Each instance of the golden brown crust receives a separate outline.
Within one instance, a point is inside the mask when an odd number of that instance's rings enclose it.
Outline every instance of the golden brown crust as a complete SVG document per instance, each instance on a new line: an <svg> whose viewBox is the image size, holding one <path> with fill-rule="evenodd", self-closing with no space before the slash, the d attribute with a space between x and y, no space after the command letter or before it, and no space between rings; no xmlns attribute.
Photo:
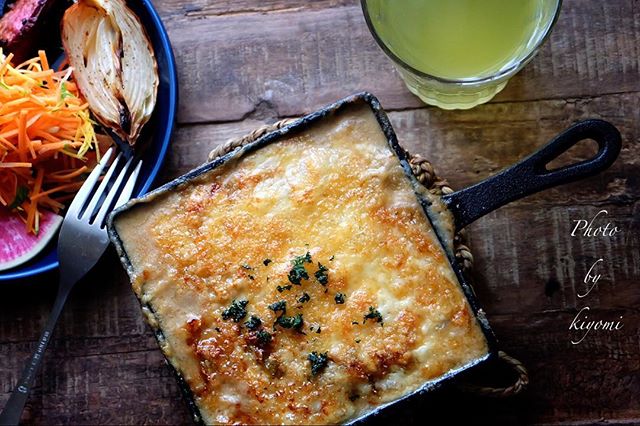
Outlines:
<svg viewBox="0 0 640 426"><path fill-rule="evenodd" d="M340 423L418 389L422 384L486 355L488 347L445 255L399 163L391 151L370 110L351 111L340 119L262 148L234 162L222 166L177 191L119 217L116 226L138 277L133 289L153 306L168 343L166 353L192 388L205 421L212 423ZM235 322L227 311L234 302L246 301L246 316ZM289 279L297 255L308 276L298 284ZM285 328L277 318L283 314L291 318L302 314L302 328ZM309 355L327 355L327 363L313 375ZM262 325L252 328L244 323L253 315L260 318ZM286 313L268 307L278 301L286 301ZM338 293L344 294L344 304L337 303Z"/></svg>

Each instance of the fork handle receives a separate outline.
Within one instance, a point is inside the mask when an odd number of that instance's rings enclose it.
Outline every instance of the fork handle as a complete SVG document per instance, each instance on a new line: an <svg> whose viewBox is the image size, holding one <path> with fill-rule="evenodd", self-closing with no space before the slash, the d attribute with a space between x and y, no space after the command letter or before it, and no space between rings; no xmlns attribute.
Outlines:
<svg viewBox="0 0 640 426"><path fill-rule="evenodd" d="M52 310L47 321L45 328L40 338L36 349L24 368L22 375L4 408L0 416L0 425L18 425L30 392L33 385L36 373L38 372L45 352L58 319L72 287L60 284L56 299Z"/></svg>

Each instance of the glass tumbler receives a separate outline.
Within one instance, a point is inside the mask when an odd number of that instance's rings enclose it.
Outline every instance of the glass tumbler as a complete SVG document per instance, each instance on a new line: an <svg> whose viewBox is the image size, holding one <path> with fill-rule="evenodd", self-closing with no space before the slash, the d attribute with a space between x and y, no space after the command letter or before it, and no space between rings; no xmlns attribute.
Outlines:
<svg viewBox="0 0 640 426"><path fill-rule="evenodd" d="M445 109L467 109L488 101L505 87L509 79L527 64L535 55L549 35L560 13L562 0L360 0L366 22L374 38L382 49L394 62L399 73L409 90L426 103Z"/></svg>

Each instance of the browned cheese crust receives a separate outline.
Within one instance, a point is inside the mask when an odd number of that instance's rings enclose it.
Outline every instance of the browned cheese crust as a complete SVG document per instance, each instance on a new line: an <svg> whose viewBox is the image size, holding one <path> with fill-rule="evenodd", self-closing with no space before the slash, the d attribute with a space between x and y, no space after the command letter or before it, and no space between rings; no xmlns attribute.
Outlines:
<svg viewBox="0 0 640 426"><path fill-rule="evenodd" d="M351 419L420 388L424 383L483 357L488 352L486 340L461 290L445 254L396 156L392 152L372 112L365 108L352 109L333 120L264 147L228 163L171 192L133 208L117 219L116 227L133 267L133 288L141 299L155 310L155 320L167 339L162 349L192 389L206 423L335 423ZM286 301L286 311L269 309L271 303ZM255 328L245 323L254 315L263 323Z"/></svg>

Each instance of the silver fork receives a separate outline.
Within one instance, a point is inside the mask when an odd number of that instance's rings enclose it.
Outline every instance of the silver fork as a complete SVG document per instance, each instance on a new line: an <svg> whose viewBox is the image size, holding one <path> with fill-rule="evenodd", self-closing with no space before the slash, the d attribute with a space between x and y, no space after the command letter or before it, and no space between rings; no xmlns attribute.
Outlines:
<svg viewBox="0 0 640 426"><path fill-rule="evenodd" d="M141 166L140 160L134 167L130 158L114 179L115 172L123 159L122 153L118 155L109 168L96 190L94 188L113 153L113 149L109 149L82 186L69 207L62 224L58 239L58 250L60 279L56 300L36 349L24 370L21 378L0 415L0 425L18 425L32 385L57 321L69 294L76 283L95 265L107 248L109 241L105 225L105 219L116 196L118 196L114 208L124 204L131 197ZM122 185L127 175L126 184Z"/></svg>

